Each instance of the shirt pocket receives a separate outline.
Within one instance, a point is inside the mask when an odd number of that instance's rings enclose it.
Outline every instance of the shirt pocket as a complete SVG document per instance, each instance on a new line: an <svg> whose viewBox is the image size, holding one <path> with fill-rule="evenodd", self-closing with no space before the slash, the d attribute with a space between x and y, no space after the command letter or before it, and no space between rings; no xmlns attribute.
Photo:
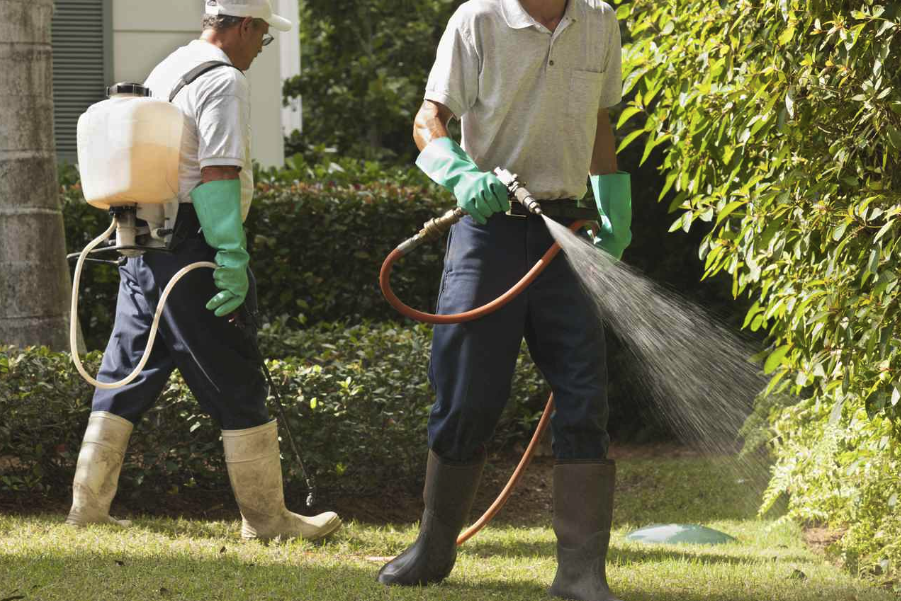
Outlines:
<svg viewBox="0 0 901 601"><path fill-rule="evenodd" d="M578 125L594 122L598 111L603 82L604 73L580 70L574 70L571 75L569 91L568 116L576 120Z"/></svg>

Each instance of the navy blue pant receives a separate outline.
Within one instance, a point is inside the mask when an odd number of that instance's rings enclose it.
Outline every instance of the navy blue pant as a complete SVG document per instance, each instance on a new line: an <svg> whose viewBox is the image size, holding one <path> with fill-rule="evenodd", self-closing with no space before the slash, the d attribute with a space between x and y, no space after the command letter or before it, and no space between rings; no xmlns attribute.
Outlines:
<svg viewBox="0 0 901 601"><path fill-rule="evenodd" d="M168 298L160 320L159 328L149 360L140 375L125 387L114 390L97 389L93 398L92 410L110 412L136 423L155 402L173 370L178 368L201 407L225 430L243 429L265 424L270 420L265 403L268 390L257 358L255 325L244 319L243 329L206 309L205 305L218 291L214 284L211 269L201 268L188 273L176 284ZM120 269L120 283L114 328L105 353L98 379L102 382L118 381L128 376L138 364L146 347L154 314L165 286L181 268L198 261L214 261L215 251L197 234L181 243L174 254L149 252L140 257L130 258ZM250 288L245 303L251 312L256 314L256 292L254 277L249 272Z"/></svg>
<svg viewBox="0 0 901 601"><path fill-rule="evenodd" d="M492 435L510 393L511 382L523 337L527 340L530 355L555 392L556 410L552 418L553 446L557 459L605 459L609 444L606 363L604 331L576 277L563 256L558 256L526 291L503 308L483 318L462 324L434 326L430 378L437 394L428 425L429 447L445 460L466 462L477 456ZM471 310L496 298L518 282L554 242L541 217L518 218L496 214L482 227L467 216L450 230L437 313L450 314Z"/></svg>

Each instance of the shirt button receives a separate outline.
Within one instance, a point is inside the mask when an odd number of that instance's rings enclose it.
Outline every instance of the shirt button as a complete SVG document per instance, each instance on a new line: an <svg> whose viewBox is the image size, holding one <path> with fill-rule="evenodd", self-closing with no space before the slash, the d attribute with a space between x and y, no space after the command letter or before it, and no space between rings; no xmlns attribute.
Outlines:
<svg viewBox="0 0 901 601"><path fill-rule="evenodd" d="M550 60L549 63L550 66L554 66L555 62L552 60Z"/></svg>

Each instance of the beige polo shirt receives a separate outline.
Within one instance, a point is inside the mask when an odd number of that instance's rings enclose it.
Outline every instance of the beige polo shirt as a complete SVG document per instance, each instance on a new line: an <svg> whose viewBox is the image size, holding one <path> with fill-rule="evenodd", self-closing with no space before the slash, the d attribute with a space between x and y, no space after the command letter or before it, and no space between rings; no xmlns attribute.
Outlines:
<svg viewBox="0 0 901 601"><path fill-rule="evenodd" d="M525 12L518 0L468 0L455 12L443 34L426 88L425 98L447 106L462 122L462 146L484 172L499 166L516 173L537 199L578 198L585 196L599 110L620 103L622 86L620 32L613 8L598 0L569 0L563 18L553 33Z"/></svg>

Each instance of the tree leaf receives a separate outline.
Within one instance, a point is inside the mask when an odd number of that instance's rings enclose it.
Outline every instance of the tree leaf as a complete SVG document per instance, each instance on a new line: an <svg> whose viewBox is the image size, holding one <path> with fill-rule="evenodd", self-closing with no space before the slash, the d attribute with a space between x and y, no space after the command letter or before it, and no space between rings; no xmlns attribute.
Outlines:
<svg viewBox="0 0 901 601"><path fill-rule="evenodd" d="M617 150L617 153L620 153L628 147L632 142L645 133L643 130L637 130L632 132L623 139Z"/></svg>
<svg viewBox="0 0 901 601"><path fill-rule="evenodd" d="M629 106L623 110L617 123L616 128L620 129L634 116L644 111L639 107L633 106Z"/></svg>
<svg viewBox="0 0 901 601"><path fill-rule="evenodd" d="M796 32L796 29L794 25L791 25L783 31L778 37L778 41L781 46L785 46L786 45L793 40Z"/></svg>
<svg viewBox="0 0 901 601"><path fill-rule="evenodd" d="M840 420L842 416L842 412L845 402L845 398L843 397L837 402L836 402L830 414L829 421L830 425L836 425Z"/></svg>
<svg viewBox="0 0 901 601"><path fill-rule="evenodd" d="M719 212L716 223L718 225L737 209L747 203L744 201L734 201L729 203Z"/></svg>
<svg viewBox="0 0 901 601"><path fill-rule="evenodd" d="M790 349L790 345L782 345L774 350L768 357L765 363L764 370L764 374L770 374L782 364L783 360Z"/></svg>

